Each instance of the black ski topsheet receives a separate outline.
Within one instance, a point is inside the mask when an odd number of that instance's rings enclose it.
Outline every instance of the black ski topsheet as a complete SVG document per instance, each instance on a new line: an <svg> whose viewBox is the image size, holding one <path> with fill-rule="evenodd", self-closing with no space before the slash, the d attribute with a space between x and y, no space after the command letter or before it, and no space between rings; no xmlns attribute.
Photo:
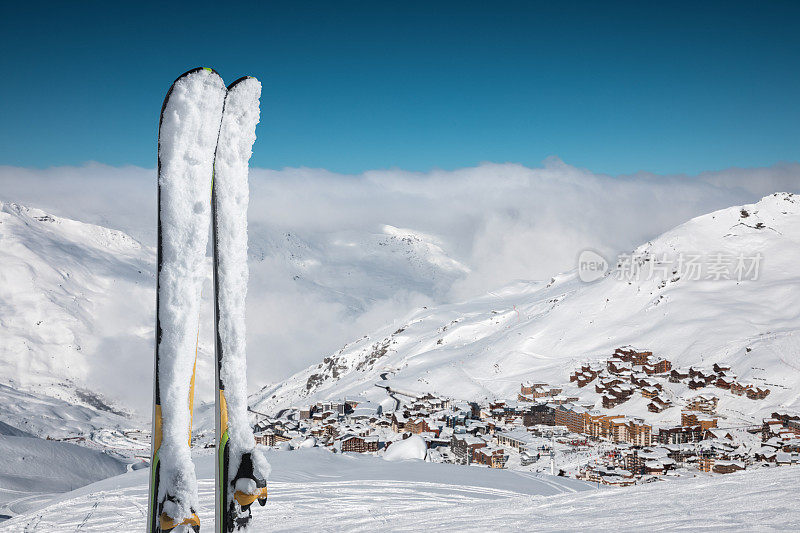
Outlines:
<svg viewBox="0 0 800 533"><path fill-rule="evenodd" d="M159 373L160 354L159 350L163 332L159 313L161 288L160 281L163 262L161 210L162 205L161 180L162 169L161 146L161 132L164 114L175 86L179 81L197 72L205 70L217 73L213 69L205 67L198 67L185 72L172 83L164 99L160 110L157 171L158 175L157 194L158 209L157 242L156 304L156 330L154 364L153 409L153 424L151 436L151 469L148 500L148 516L147 529L148 533L156 533L162 531L160 522L161 502L157 502L161 480L160 472L161 468L159 451L161 446L162 430L161 395ZM194 529L199 532L199 525Z"/></svg>

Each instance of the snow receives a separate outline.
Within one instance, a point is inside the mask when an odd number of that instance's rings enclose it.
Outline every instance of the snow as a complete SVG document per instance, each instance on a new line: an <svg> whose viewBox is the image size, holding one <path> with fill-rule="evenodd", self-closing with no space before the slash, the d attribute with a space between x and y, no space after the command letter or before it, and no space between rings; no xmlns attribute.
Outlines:
<svg viewBox="0 0 800 533"><path fill-rule="evenodd" d="M3 318L3 333L0 337L0 381L15 388L57 397L76 404L86 404L75 394L78 383L90 380L105 393L116 391L124 398L126 390L108 383L123 363L128 371L135 367L129 361L140 361L145 351L152 354L154 252L121 232L53 216L40 210L16 204L0 202L0 264L0 314ZM152 364L138 366L142 371L131 376L138 382L150 383L152 376Z"/></svg>
<svg viewBox="0 0 800 533"><path fill-rule="evenodd" d="M741 380L766 385L772 390L767 399L756 401L715 390L720 399L718 410L730 425L756 424L778 407L793 409L800 407L800 367L793 356L800 347L800 280L796 266L800 261L800 199L789 194L775 194L752 205L736 206L698 217L639 247L636 252L652 259L664 254L760 254L764 257L758 280L673 279L673 275L620 282L611 274L592 284L582 283L574 270L544 282L521 281L471 300L421 309L330 354L323 364L312 366L278 385L266 388L252 398L255 408L262 411L344 397L381 402L387 397L380 374L390 371L390 388L397 392L437 393L459 399L515 398L523 381L532 380L565 386L564 396L579 395L582 401L599 402L592 386L580 389L568 383L568 375L583 361L598 362L610 356L616 347L632 344L672 361L673 368L727 361ZM628 403L605 412L640 417L652 423L677 424L682 403L695 394L683 385L668 384L666 393L675 405L656 415L647 411L648 400L635 395ZM750 213L743 223L742 209Z"/></svg>
<svg viewBox="0 0 800 533"><path fill-rule="evenodd" d="M12 427L27 434L17 435L4 429L0 433L16 436L32 436L58 438L79 435L90 435L99 430L129 429L145 421L135 421L121 414L85 405L78 401L67 401L42 394L17 390L9 386L0 384L0 404L2 408L3 427Z"/></svg>
<svg viewBox="0 0 800 533"><path fill-rule="evenodd" d="M37 501L50 499L53 493L69 491L97 481L126 472L126 463L107 454L70 443L27 437L0 436L0 486L0 515L22 512Z"/></svg>
<svg viewBox="0 0 800 533"><path fill-rule="evenodd" d="M418 435L413 435L406 439L395 441L388 447L383 456L384 460L392 462L396 461L417 460L424 460L427 455L427 446L424 440Z"/></svg>
<svg viewBox="0 0 800 533"><path fill-rule="evenodd" d="M199 70L180 79L174 84L162 116L159 133L159 181L161 233L160 238L161 265L159 275L159 377L163 435L160 451L161 468L160 501L168 494L176 499L172 517L179 521L192 515L191 508L197 507L196 480L187 437L191 424L191 415L188 404L190 381L194 368L199 322L201 288L205 277L204 267L210 224L210 198L214 157L226 88L218 74L208 70Z"/></svg>
<svg viewBox="0 0 800 533"><path fill-rule="evenodd" d="M0 382L17 389L88 406L75 391L81 388L103 394L103 401L114 408L129 411L143 420L151 418L151 398L140 389L151 384L155 305L155 250L116 230L59 217L33 207L0 201L0 264L0 314L5 328L0 336ZM421 243L368 228L355 232L313 233L304 249L293 232L288 236L283 228L253 224L251 215L249 244L248 331L250 391L264 386L265 367L272 378L282 374L281 364L296 365L273 356L297 346L295 335L286 330L265 329L264 324L290 324L297 318L292 302L333 301L342 314L353 318L367 307L413 288L413 294L436 292L433 285L449 286L451 272L434 266ZM336 345L349 339L352 331L366 331L385 321L351 324L343 330L341 322L329 319L330 304L321 303L327 313L304 315L305 348L316 357L330 349L332 336ZM215 368L212 322L211 261L207 257L197 367L198 376L212 376ZM196 403L215 401L213 379L196 381ZM207 421L195 415L195 422L213 431L213 404ZM382 317L394 316L397 307L393 304L380 313ZM279 286L282 278L289 281L291 297ZM344 238L354 246L333 244Z"/></svg>
<svg viewBox="0 0 800 533"><path fill-rule="evenodd" d="M216 212L215 226L217 267L216 274L219 307L218 324L222 361L220 369L220 379L224 387L227 405L230 459L229 471L231 480L236 475L242 455L250 452L257 477L266 478L269 473L269 466L255 445L248 414L247 393L245 306L249 274L247 248L247 214L249 193L248 182L248 164L255 139L255 129L259 119L259 103L261 84L254 78L246 78L232 87L226 96L216 155L214 189Z"/></svg>
<svg viewBox="0 0 800 533"><path fill-rule="evenodd" d="M626 531L691 529L730 530L797 530L800 526L800 512L794 504L800 468L785 467L748 470L719 477L684 478L621 489L596 489L594 485L566 478L481 468L418 462L390 463L364 455L336 454L318 448L288 452L271 451L268 456L274 468L267 505L253 513L252 530L308 531L309 526L322 531L414 531L438 529L444 531L528 531L535 526L536 531L605 530ZM0 532L25 530L70 531L140 530L145 521L147 469L110 478L57 497L32 503L28 511L0 524ZM213 454L197 456L200 498L199 514L204 528L213 524Z"/></svg>

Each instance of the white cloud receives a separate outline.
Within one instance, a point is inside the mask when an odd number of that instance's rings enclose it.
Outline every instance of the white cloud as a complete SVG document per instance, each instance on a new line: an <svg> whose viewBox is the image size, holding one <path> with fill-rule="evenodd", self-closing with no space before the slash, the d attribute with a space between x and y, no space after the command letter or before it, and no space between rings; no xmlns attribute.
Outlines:
<svg viewBox="0 0 800 533"><path fill-rule="evenodd" d="M425 304L474 296L519 278L540 279L574 267L579 252L588 247L609 255L633 247L694 216L732 205L749 203L778 190L800 191L800 163L785 163L758 169L732 169L691 176L661 176L647 173L615 177L576 168L551 157L541 168L489 163L453 171L435 170L425 173L380 169L359 175L341 175L318 169L251 170L251 248L264 259L253 262L248 304L248 327L252 389L316 362L348 342ZM0 167L0 199L32 205L62 216L122 229L151 245L155 242L155 170L131 167L117 168L93 163L80 167L60 167L41 170ZM426 270L405 263L379 257L366 243L382 234L384 224L435 236L445 254L469 267L469 273L425 284ZM335 244L346 241L359 244L349 248Z"/></svg>

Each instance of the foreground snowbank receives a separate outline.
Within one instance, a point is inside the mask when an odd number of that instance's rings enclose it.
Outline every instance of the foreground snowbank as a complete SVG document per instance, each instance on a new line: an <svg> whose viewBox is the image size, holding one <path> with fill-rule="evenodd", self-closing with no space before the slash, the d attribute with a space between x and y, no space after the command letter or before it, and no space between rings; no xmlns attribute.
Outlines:
<svg viewBox="0 0 800 533"><path fill-rule="evenodd" d="M30 437L0 436L0 514L7 514L28 510L28 502L39 498L43 495L69 491L125 472L127 467L125 463L104 453L69 443Z"/></svg>
<svg viewBox="0 0 800 533"><path fill-rule="evenodd" d="M425 460L427 453L427 447L425 441L416 434L406 439L393 442L387 449L382 459L390 462L408 460Z"/></svg>
<svg viewBox="0 0 800 533"><path fill-rule="evenodd" d="M800 530L800 512L795 504L800 468L787 467L748 471L721 477L688 478L623 489L596 490L576 480L516 472L412 461L391 463L372 457L330 453L319 448L289 452L271 452L267 455L274 468L270 486L270 500L266 507L254 509L254 531L270 531L278 524L281 531L306 531L311 527L320 531L369 531L373 530L416 531L435 528L442 531L563 531L568 530L663 531L683 528L721 530ZM73 531L82 524L80 531L102 531L109 526L132 531L142 528L142 509L146 509L147 470L141 470L96 483L65 495L29 513L0 524L0 531L20 531L32 525L47 531ZM200 494L200 517L208 527L213 523L213 455L196 457ZM325 509L323 523L319 511Z"/></svg>

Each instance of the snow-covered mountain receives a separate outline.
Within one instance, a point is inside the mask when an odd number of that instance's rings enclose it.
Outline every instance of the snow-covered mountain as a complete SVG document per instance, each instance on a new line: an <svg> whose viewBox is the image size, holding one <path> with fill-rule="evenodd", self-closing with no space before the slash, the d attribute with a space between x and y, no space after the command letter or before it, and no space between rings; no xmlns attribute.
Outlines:
<svg viewBox="0 0 800 533"><path fill-rule="evenodd" d="M155 250L119 231L55 216L35 208L0 201L0 383L30 394L19 406L37 404L36 396L106 412L135 411L146 418L152 372L153 334L155 298ZM389 226L302 236L254 224L250 232L249 348L252 374L260 385L269 371L273 376L282 333L295 344L293 327L303 328L309 314L324 308L321 318L334 316L352 323L349 328L330 323L329 327L345 338L362 330L356 320L372 305L395 301L396 294L413 295L421 299L445 293L469 268L449 257L442 244L435 236ZM212 330L210 261L201 321L198 369L198 400L213 400ZM56 428L47 422L37 434L51 434ZM285 304L302 300L292 315ZM326 335L313 335L319 344L326 345ZM281 320L270 320L274 311Z"/></svg>
<svg viewBox="0 0 800 533"><path fill-rule="evenodd" d="M253 262L251 268L257 277L261 263L268 259L278 260L301 291L315 293L343 303L355 314L364 311L371 301L392 298L398 290L414 292L436 298L446 294L453 282L469 272L469 268L447 254L438 238L421 232L385 225L372 231L333 231L327 234L315 235L313 241L290 232L279 234L257 224L250 230L249 256Z"/></svg>
<svg viewBox="0 0 800 533"><path fill-rule="evenodd" d="M582 283L576 270L542 282L522 281L462 303L422 309L348 345L281 384L265 388L252 398L257 409L266 412L325 398L357 397L378 400L386 397L376 383L390 383L393 389L415 392L435 392L458 398L516 397L520 382L528 379L563 384L579 362L608 357L616 347L633 344L671 360L675 366L730 364L741 380L768 385L772 392L766 401L723 398L719 407L730 416L750 420L776 406L800 406L800 257L800 198L782 193L769 196L755 204L728 208L690 220L640 247L631 254L631 263L639 266L639 275L626 276L632 270L628 264L619 264L595 283ZM632 408L646 414L645 402ZM593 400L587 386L580 394ZM696 273L688 264L701 265Z"/></svg>
<svg viewBox="0 0 800 533"><path fill-rule="evenodd" d="M521 281L463 303L423 307L348 345L286 381L265 387L252 398L258 410L271 411L325 397L357 396L384 400L384 392L373 385L386 378L397 388L413 391L434 391L462 398L513 397L521 380L534 379L562 384L578 362L606 357L617 346L631 344L651 350L681 366L729 362L741 379L770 386L772 394L762 403L722 400L721 406L748 419L759 409L797 405L799 378L800 289L797 265L800 260L800 200L789 194L775 194L753 205L737 206L693 219L636 249L636 261L656 275L620 281L613 271L595 283L583 283L574 271L541 282ZM136 401L146 406L149 396L140 389L151 381L155 251L120 232L59 217L15 204L0 205L0 325L0 375L10 391L26 391L25 405L56 398L113 418ZM271 300L273 288L266 276L277 272L300 293L310 293L351 310L353 317L371 301L390 300L395 291L418 290L420 294L437 294L469 270L450 256L436 237L387 225L376 232L334 232L307 240L293 234L273 233L255 226L250 239L252 281L249 298L249 353L254 366L271 363L263 357L264 342L278 325L265 327L259 306ZM730 258L760 256L758 280L690 280L676 258L700 255L704 278L719 252ZM199 374L211 376L210 328L201 332ZM201 402L211 387L201 377L198 383ZM33 433L43 435L58 428L50 421ZM309 317L308 341L317 334L313 317ZM341 329L354 332L359 325L349 324Z"/></svg>
<svg viewBox="0 0 800 533"><path fill-rule="evenodd" d="M115 370L137 368L127 362L151 352L154 270L154 252L122 232L53 216L37 209L9 203L0 203L0 324L0 381L15 388L46 394L90 406L102 401L91 392L79 390L91 383L107 385ZM93 387L108 392L110 387ZM118 385L126 380L114 380Z"/></svg>

